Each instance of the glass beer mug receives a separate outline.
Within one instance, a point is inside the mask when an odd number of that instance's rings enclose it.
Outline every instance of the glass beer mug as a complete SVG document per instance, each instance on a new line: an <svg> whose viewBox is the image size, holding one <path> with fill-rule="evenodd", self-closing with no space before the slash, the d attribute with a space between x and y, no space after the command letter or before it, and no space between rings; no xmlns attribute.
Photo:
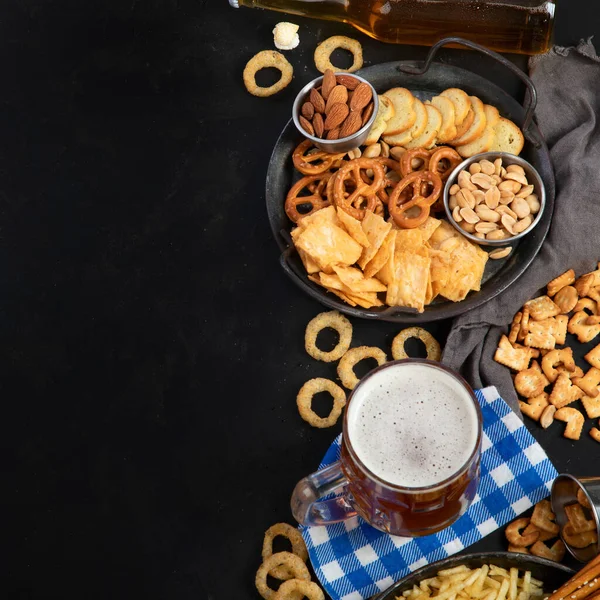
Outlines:
<svg viewBox="0 0 600 600"><path fill-rule="evenodd" d="M482 418L479 405L471 388L462 378L439 363L416 359L388 362L365 376L351 394L344 417L340 461L301 480L296 486L291 499L292 513L298 522L305 525L325 525L345 520L359 515L375 528L394 535L412 537L433 534L449 526L466 511L475 495L478 483L482 432ZM327 499L323 497L341 491L342 495Z"/></svg>

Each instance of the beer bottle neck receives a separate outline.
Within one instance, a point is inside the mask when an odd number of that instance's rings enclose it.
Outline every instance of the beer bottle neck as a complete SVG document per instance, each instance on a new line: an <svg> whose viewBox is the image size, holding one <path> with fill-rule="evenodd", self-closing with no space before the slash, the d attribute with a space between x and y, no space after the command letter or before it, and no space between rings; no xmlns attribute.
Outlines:
<svg viewBox="0 0 600 600"><path fill-rule="evenodd" d="M343 19L347 8L351 0L229 0L231 6L237 7L241 6L253 8L262 8L304 16L336 20Z"/></svg>

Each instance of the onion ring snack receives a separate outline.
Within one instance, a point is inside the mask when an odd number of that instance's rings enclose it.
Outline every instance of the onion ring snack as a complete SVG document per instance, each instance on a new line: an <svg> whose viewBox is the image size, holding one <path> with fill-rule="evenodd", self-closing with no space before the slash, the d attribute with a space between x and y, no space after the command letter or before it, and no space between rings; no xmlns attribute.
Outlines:
<svg viewBox="0 0 600 600"><path fill-rule="evenodd" d="M274 596L272 600L296 600L299 598L308 598L308 600L325 600L324 594L320 587L316 583L297 579L291 579L282 584Z"/></svg>
<svg viewBox="0 0 600 600"><path fill-rule="evenodd" d="M292 553L301 558L305 563L308 559L308 552L303 538L298 529L286 523L278 523L271 526L265 533L263 542L262 555L263 561L273 555L273 540L280 535L288 539L292 546ZM269 574L278 579L286 580L293 577L293 573L290 568L282 565L272 568Z"/></svg>
<svg viewBox="0 0 600 600"><path fill-rule="evenodd" d="M392 343L392 355L395 360L410 358L405 349L405 341L411 338L416 338L422 341L425 346L427 353L427 360L440 361L441 357L441 348L439 342L425 329L418 327L411 327L403 330L396 335Z"/></svg>
<svg viewBox="0 0 600 600"><path fill-rule="evenodd" d="M267 585L267 575L271 574L273 569L280 566L284 566L290 570L293 574L295 579L310 581L310 574L307 567L301 558L289 552L282 552L271 555L263 562L256 573L255 582L256 587L261 596L266 600L272 600L277 592Z"/></svg>
<svg viewBox="0 0 600 600"><path fill-rule="evenodd" d="M329 69L335 72L352 73L363 67L363 57L362 46L357 40L344 36L332 36L318 45L314 54L314 58L316 67L321 73L325 73ZM353 63L349 69L343 69L335 66L331 63L330 58L331 54L338 48L346 50L352 53L354 59Z"/></svg>
<svg viewBox="0 0 600 600"><path fill-rule="evenodd" d="M243 72L243 78L244 84L249 93L255 96L264 97L272 96L287 87L291 81L293 76L293 67L281 53L271 50L265 50L260 52L251 58L246 65ZM262 87L257 84L255 77L257 72L265 68L273 67L281 72L281 79L269 87Z"/></svg>
<svg viewBox="0 0 600 600"><path fill-rule="evenodd" d="M335 425L346 403L346 395L343 389L332 381L324 378L315 378L306 382L300 390L297 396L297 406L301 417L312 426L318 428L326 428ZM333 398L333 404L331 412L326 418L320 417L312 410L312 399L317 393L327 391Z"/></svg>
<svg viewBox="0 0 600 600"><path fill-rule="evenodd" d="M344 386L352 391L360 381L354 372L354 367L361 361L368 358L372 358L376 360L379 366L388 361L384 351L376 347L361 346L348 350L341 359L337 368L338 375Z"/></svg>
<svg viewBox="0 0 600 600"><path fill-rule="evenodd" d="M305 333L305 348L307 352L312 358L325 362L332 362L340 359L348 350L350 346L352 338L352 325L348 319L335 310L330 312L321 313L312 319L308 324ZM339 336L339 340L336 346L330 351L324 351L319 349L316 345L317 335L325 328L330 328L335 330Z"/></svg>

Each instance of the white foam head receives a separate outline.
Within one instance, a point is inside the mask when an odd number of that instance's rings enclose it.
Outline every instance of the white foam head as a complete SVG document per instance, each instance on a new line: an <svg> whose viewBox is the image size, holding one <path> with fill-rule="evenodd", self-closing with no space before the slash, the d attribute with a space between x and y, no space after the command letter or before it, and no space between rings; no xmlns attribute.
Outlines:
<svg viewBox="0 0 600 600"><path fill-rule="evenodd" d="M379 478L391 484L410 488L432 486L440 483L459 471L467 462L477 443L479 428L478 416L472 396L459 380L448 373L431 365L415 363L404 363L390 366L370 376L355 391L348 409L346 434L359 460Z"/></svg>

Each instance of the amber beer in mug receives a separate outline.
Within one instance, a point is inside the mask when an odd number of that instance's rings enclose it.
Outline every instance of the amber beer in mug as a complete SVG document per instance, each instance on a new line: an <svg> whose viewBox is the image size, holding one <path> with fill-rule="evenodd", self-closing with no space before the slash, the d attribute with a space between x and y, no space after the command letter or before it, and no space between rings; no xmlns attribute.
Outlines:
<svg viewBox="0 0 600 600"><path fill-rule="evenodd" d="M386 364L367 374L351 394L344 418L340 461L301 480L295 488L291 502L293 515L303 525L326 525L359 515L375 528L394 535L412 537L432 534L449 526L466 511L475 495L478 482L482 431L482 419L479 405L471 388L460 376L438 363L425 360L407 359ZM326 495L341 493L334 498L322 500Z"/></svg>

